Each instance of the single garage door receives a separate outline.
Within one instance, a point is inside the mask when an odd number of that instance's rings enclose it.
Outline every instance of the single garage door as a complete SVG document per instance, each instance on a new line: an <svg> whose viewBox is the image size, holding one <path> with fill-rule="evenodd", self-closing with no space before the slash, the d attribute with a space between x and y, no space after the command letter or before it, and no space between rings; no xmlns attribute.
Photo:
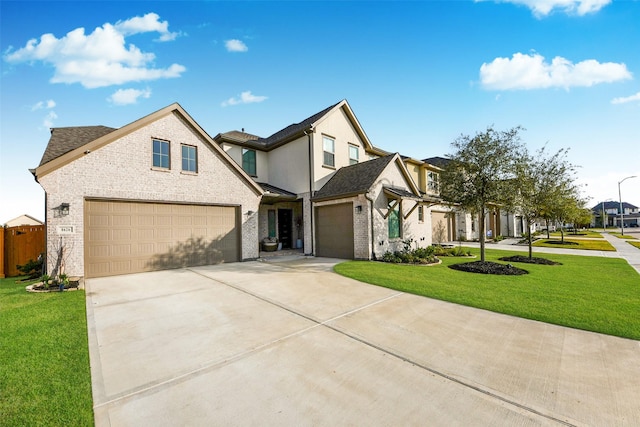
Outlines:
<svg viewBox="0 0 640 427"><path fill-rule="evenodd" d="M239 261L240 257L240 231L237 207L94 200L86 200L85 205L85 277L98 277L210 264Z"/></svg>
<svg viewBox="0 0 640 427"><path fill-rule="evenodd" d="M454 239L453 232L453 220L450 213L444 212L440 212L432 211L431 215L432 225L432 237L433 243L440 243L452 241Z"/></svg>
<svg viewBox="0 0 640 427"><path fill-rule="evenodd" d="M340 204L317 207L315 211L316 215L315 221L316 225L316 240L317 256L350 259L354 259L354 240L353 217L353 203L347 203L345 204Z"/></svg>

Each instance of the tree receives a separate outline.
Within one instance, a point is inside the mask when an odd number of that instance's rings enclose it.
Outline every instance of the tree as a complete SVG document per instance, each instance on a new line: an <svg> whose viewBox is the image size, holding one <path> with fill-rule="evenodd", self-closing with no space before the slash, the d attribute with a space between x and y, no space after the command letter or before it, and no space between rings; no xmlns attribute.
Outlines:
<svg viewBox="0 0 640 427"><path fill-rule="evenodd" d="M477 215L479 226L479 235L481 254L481 261L485 261L485 220L488 204L512 204L510 198L514 195L509 190L510 186L509 182L515 175L516 160L523 147L520 141L519 132L523 130L520 126L504 131L498 131L489 126L486 131L478 133L474 136L462 135L451 144L455 152L448 156L451 160L447 165L441 175L441 195L443 199Z"/></svg>
<svg viewBox="0 0 640 427"><path fill-rule="evenodd" d="M549 227L549 220L564 209L568 209L562 215L569 215L566 195L572 195L572 191L566 192L574 187L573 183L575 166L567 161L568 149L562 149L551 155L546 154L546 146L539 149L533 157L528 151L524 151L516 163L516 175L512 183L515 197L510 200L513 204L508 208L519 211L526 223L529 231L531 230L531 224L537 219L545 219L547 223L547 234ZM527 232L528 240L529 258L532 258L532 234Z"/></svg>

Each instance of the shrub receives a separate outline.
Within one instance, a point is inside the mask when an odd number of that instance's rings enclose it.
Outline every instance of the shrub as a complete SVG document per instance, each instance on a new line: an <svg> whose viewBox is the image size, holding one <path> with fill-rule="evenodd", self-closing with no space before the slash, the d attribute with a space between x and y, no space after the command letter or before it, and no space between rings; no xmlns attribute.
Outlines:
<svg viewBox="0 0 640 427"><path fill-rule="evenodd" d="M28 279L34 279L39 277L42 273L43 259L41 257L37 260L29 259L25 264L21 265L16 265L17 269L22 273L29 276Z"/></svg>

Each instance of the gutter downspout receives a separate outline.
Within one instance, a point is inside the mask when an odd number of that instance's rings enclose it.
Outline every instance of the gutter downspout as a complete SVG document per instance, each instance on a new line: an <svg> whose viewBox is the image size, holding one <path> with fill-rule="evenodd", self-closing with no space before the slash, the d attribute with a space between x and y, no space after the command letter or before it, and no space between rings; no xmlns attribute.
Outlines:
<svg viewBox="0 0 640 427"><path fill-rule="evenodd" d="M376 261L375 249L374 228L374 201L373 199L369 197L369 193L365 193L365 197L370 203L370 212L371 234L371 252L372 260Z"/></svg>
<svg viewBox="0 0 640 427"><path fill-rule="evenodd" d="M308 136L308 140L309 182L309 196L310 216L309 214L310 222L310 253L304 255L314 255L314 214L313 203L311 199L313 195L313 183L314 179L313 168L313 144L312 135L315 131L312 125L309 129L304 131L304 134Z"/></svg>

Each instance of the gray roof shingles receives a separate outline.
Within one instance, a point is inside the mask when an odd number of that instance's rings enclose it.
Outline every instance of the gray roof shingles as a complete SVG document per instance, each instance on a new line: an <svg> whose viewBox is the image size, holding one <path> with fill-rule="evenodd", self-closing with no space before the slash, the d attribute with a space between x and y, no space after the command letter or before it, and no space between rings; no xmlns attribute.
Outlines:
<svg viewBox="0 0 640 427"><path fill-rule="evenodd" d="M51 136L40 163L39 167L75 149L85 145L95 140L118 129L103 126L83 126L79 127L64 127L51 129Z"/></svg>
<svg viewBox="0 0 640 427"><path fill-rule="evenodd" d="M341 168L335 172L335 173L329 180L315 195L314 199L334 198L341 195L358 194L364 193L369 190L386 167L394 158L396 154L386 156Z"/></svg>

